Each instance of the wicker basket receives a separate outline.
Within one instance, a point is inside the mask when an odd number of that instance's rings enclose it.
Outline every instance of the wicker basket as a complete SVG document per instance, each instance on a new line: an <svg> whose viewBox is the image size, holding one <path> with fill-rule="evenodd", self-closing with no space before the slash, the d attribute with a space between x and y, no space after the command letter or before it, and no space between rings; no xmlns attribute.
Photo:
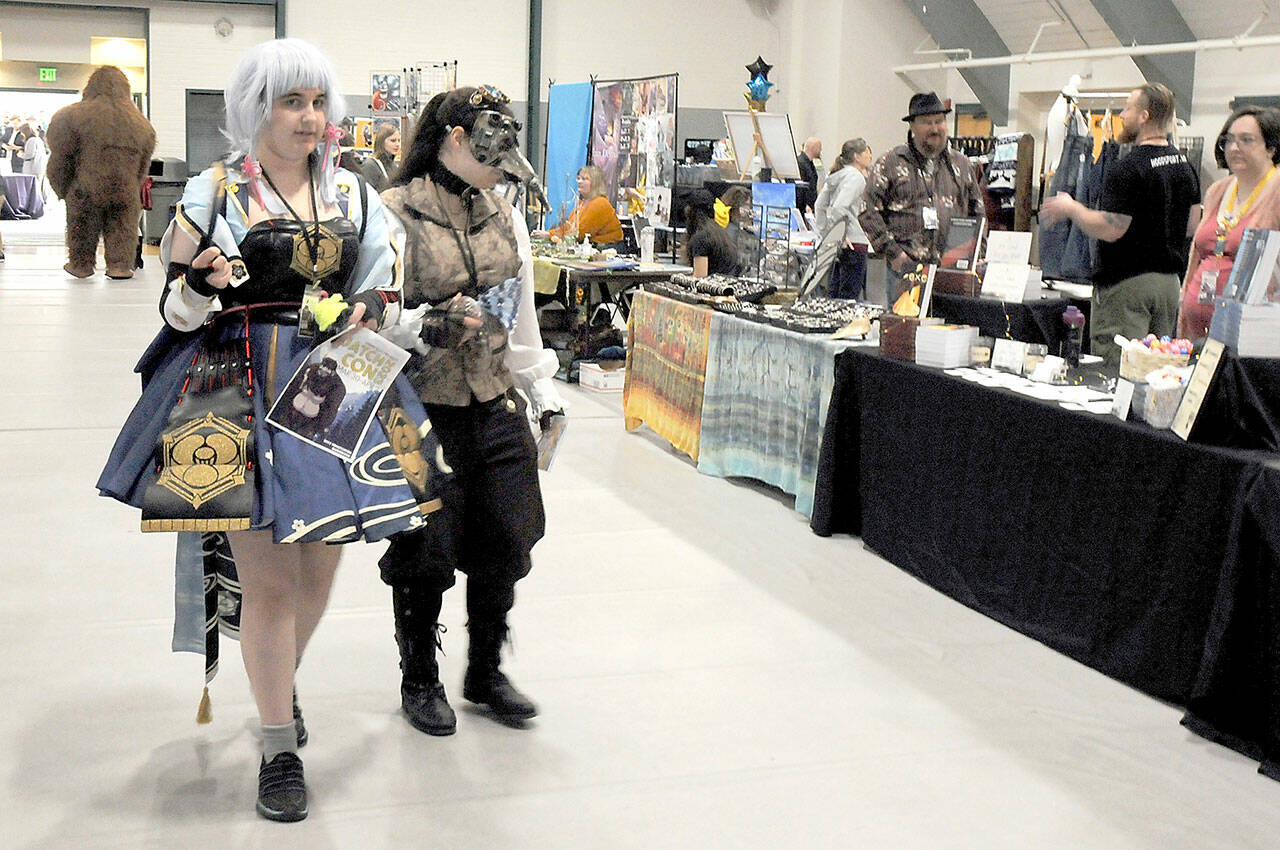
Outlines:
<svg viewBox="0 0 1280 850"><path fill-rule="evenodd" d="M1145 380L1147 374L1154 370L1170 367L1180 367L1189 364L1190 354L1166 354L1126 347L1123 351L1120 367L1120 376L1128 380L1141 382Z"/></svg>

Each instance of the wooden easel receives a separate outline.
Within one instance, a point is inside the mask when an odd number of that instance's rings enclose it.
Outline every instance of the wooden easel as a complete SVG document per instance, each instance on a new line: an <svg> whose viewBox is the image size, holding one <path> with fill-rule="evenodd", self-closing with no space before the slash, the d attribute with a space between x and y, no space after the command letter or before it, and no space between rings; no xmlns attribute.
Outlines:
<svg viewBox="0 0 1280 850"><path fill-rule="evenodd" d="M758 121L759 111L749 106L749 112L753 126L753 143L750 151L746 157L739 161L740 171L739 180L745 180L749 175L752 162L757 151L761 154L765 167L773 171L772 159L763 141Z"/></svg>

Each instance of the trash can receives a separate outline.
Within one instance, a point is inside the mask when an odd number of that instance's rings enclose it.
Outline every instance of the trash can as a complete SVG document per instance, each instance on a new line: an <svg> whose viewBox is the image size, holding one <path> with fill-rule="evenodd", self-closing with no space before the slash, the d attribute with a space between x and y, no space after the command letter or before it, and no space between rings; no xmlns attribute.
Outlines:
<svg viewBox="0 0 1280 850"><path fill-rule="evenodd" d="M147 244L158 245L174 213L174 209L181 198L187 181L187 164L185 160L172 157L153 158L148 174L153 178L152 195L152 209L145 213L144 237Z"/></svg>

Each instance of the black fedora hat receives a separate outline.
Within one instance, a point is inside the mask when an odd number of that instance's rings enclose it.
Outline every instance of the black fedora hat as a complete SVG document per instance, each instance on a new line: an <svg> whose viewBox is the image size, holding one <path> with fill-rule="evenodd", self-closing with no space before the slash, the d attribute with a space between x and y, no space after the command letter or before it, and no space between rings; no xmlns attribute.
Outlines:
<svg viewBox="0 0 1280 850"><path fill-rule="evenodd" d="M913 94L910 100L908 115L902 117L902 121L910 121L918 116L937 114L947 114L951 111L950 107L944 105L935 92Z"/></svg>

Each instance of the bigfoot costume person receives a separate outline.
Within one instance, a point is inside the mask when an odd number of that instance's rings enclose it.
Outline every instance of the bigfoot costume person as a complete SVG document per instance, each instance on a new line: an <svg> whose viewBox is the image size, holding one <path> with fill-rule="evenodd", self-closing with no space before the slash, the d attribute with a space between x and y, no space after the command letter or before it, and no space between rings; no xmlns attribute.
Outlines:
<svg viewBox="0 0 1280 850"><path fill-rule="evenodd" d="M317 441L324 436L336 417L347 391L343 380L337 373L337 363L332 358L326 357L318 363L313 363L305 367L292 395L280 404L274 416L280 425L307 439Z"/></svg>
<svg viewBox="0 0 1280 850"><path fill-rule="evenodd" d="M52 118L46 135L51 152L46 174L51 188L66 202L66 242L69 261L63 268L74 277L90 277L95 271L95 256L100 235L104 242L108 278L123 279L132 277L138 237L138 223L141 212L141 185L147 174L156 142L156 132L131 100L129 83L124 73L114 66L102 66L93 73L85 87L81 101L62 108Z"/></svg>

